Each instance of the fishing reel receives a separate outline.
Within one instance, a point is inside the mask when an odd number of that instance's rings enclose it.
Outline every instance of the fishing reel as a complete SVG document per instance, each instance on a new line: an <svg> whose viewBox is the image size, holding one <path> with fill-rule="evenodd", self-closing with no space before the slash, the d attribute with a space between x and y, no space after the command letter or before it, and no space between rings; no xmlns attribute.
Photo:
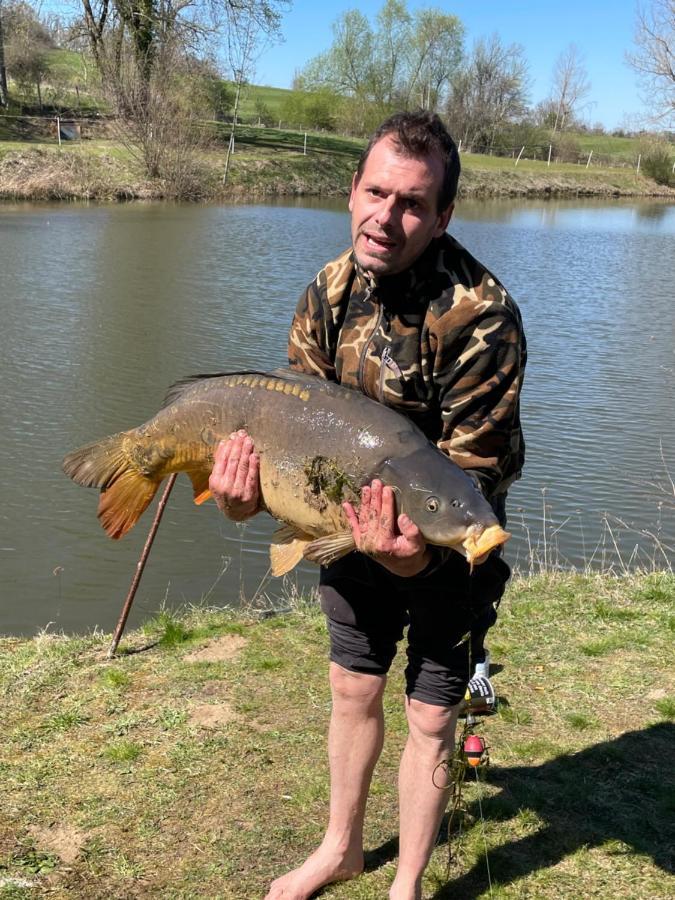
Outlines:
<svg viewBox="0 0 675 900"><path fill-rule="evenodd" d="M481 675L476 675L469 680L464 698L460 716L473 719L480 715L490 715L496 712L497 706L497 698L492 684L487 676Z"/></svg>

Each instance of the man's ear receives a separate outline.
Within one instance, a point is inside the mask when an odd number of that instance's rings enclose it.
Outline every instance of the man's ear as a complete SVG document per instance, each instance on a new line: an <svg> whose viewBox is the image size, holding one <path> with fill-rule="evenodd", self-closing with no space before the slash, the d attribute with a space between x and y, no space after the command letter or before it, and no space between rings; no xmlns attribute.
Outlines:
<svg viewBox="0 0 675 900"><path fill-rule="evenodd" d="M355 172L353 176L352 181L351 189L348 206L349 211L352 212L353 211L354 197L356 189L358 185L359 178L357 173Z"/></svg>
<svg viewBox="0 0 675 900"><path fill-rule="evenodd" d="M450 203L448 207L439 214L439 219L437 227L434 233L434 237L440 237L446 230L454 210L454 203Z"/></svg>

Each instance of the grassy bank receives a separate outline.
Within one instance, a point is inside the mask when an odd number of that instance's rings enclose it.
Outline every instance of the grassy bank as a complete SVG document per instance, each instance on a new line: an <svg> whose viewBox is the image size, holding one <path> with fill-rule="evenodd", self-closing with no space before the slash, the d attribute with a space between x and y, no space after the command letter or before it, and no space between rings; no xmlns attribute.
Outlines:
<svg viewBox="0 0 675 900"><path fill-rule="evenodd" d="M225 148L217 145L202 151L182 174L180 188L160 179L151 180L143 176L140 166L127 150L108 140L92 140L59 148L52 143L0 140L0 200L90 200L159 199L178 195L195 200L242 200L289 196L346 196L363 142L326 135L309 135L305 154L303 134L253 127L239 129L226 186L223 182ZM513 159L463 154L460 197L663 197L675 200L675 189L664 187L628 168L556 164L522 159L516 167Z"/></svg>
<svg viewBox="0 0 675 900"><path fill-rule="evenodd" d="M120 659L107 661L108 635L0 639L0 679L4 726L0 738L3 802L0 808L0 898L69 897L257 898L273 876L301 861L321 836L328 790L324 745L329 698L325 677L326 627L314 604L307 601L288 614L267 618L251 613L195 609L175 618L163 615L126 639ZM673 864L672 815L675 804L672 757L675 686L671 664L675 578L667 573L622 578L566 575L517 579L510 587L491 641L500 711L479 726L490 747L491 766L464 789L469 811L449 875L444 838L436 849L425 882L425 898L489 897L486 851L495 897L653 897L671 896L666 871ZM366 832L367 872L356 881L326 889L325 897L382 900L392 879L396 860L396 769L405 731L400 701L403 661L398 659L386 691L387 743L375 776Z"/></svg>

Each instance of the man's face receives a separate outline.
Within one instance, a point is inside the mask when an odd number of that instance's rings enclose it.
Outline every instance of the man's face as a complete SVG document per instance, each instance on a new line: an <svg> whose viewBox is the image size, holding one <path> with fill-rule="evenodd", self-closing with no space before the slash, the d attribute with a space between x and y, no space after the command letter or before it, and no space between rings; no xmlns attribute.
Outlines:
<svg viewBox="0 0 675 900"><path fill-rule="evenodd" d="M385 136L374 145L367 159L361 177L354 176L349 203L351 215L352 242L356 258L363 269L377 276L396 274L410 267L424 251L432 239L441 236L445 231L453 210L452 203L446 210L438 211L437 202L443 178L442 161L435 155L423 158L413 158L399 154L397 145L390 136Z"/></svg>

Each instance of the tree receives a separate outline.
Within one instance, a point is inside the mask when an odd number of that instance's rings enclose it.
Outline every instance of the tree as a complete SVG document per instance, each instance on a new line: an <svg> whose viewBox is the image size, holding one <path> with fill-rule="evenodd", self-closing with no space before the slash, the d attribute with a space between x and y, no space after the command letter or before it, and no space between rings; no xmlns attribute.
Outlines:
<svg viewBox="0 0 675 900"><path fill-rule="evenodd" d="M35 89L38 105L42 109L42 84L48 69L47 53L53 46L53 42L47 29L38 17L35 11L29 3L19 0L16 2L4 3L2 11L2 58L6 73L10 77L27 93ZM5 89L2 93L7 94L5 81Z"/></svg>
<svg viewBox="0 0 675 900"><path fill-rule="evenodd" d="M427 108L438 108L444 90L462 55L463 29L458 19L435 8L420 9L412 16L403 0L385 0L372 26L361 12L354 9L344 12L333 25L333 43L328 50L309 60L296 79L295 86L305 91L328 90L344 98L340 113L347 118L342 123L359 134L369 130L394 109L421 105Z"/></svg>
<svg viewBox="0 0 675 900"><path fill-rule="evenodd" d="M427 109L435 109L439 108L443 91L452 76L458 69L462 61L463 47L464 27L458 18L431 8L418 10L416 14L410 50L411 60L411 73L408 106L415 97L421 107Z"/></svg>
<svg viewBox="0 0 675 900"><path fill-rule="evenodd" d="M161 55L165 47L185 53L196 53L217 35L236 27L243 19L250 19L258 29L271 33L278 31L281 9L287 0L81 0L83 12L81 26L88 39L96 63L105 79L114 86L125 65L133 65L139 84L148 88L156 72L161 66Z"/></svg>
<svg viewBox="0 0 675 900"><path fill-rule="evenodd" d="M580 101L590 91L590 84L580 51L575 44L570 44L558 57L554 65L553 76L552 98L556 110L556 114L553 126L553 132L564 129L565 125L571 121Z"/></svg>
<svg viewBox="0 0 675 900"><path fill-rule="evenodd" d="M2 0L0 0L0 106L5 108L8 104L8 91L6 67L5 61L4 44L3 15Z"/></svg>
<svg viewBox="0 0 675 900"><path fill-rule="evenodd" d="M645 101L652 112L652 120L672 128L675 123L675 0L652 0L646 8L638 7L634 41L637 50L626 58L638 74L643 88Z"/></svg>
<svg viewBox="0 0 675 900"><path fill-rule="evenodd" d="M490 38L477 40L466 66L451 79L451 94L446 107L446 116L451 132L467 146L479 152L492 152L498 132L524 115L527 108L528 69L522 46L518 44L504 45L496 34Z"/></svg>
<svg viewBox="0 0 675 900"><path fill-rule="evenodd" d="M189 184L191 156L204 138L195 121L197 111L188 87L195 60L199 58L226 33L230 38L230 45L243 34L251 36L258 31L276 33L284 0L81 0L83 13L80 26L87 39L118 121L120 139L142 159L148 176L178 183L178 192L184 191L180 184ZM235 104L244 78L242 74Z"/></svg>

